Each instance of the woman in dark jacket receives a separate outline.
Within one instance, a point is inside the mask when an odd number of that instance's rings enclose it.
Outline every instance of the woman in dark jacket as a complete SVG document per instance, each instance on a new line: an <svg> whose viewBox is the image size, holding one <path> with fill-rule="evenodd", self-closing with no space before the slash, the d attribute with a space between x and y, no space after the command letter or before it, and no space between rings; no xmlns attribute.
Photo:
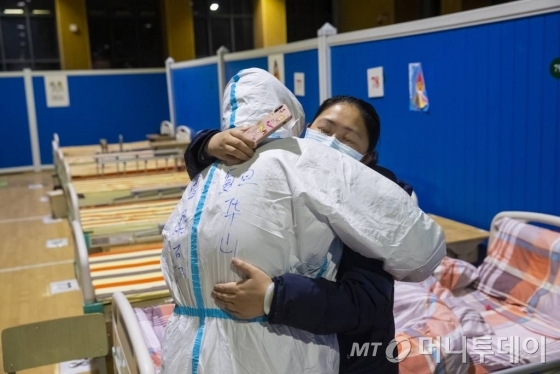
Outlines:
<svg viewBox="0 0 560 374"><path fill-rule="evenodd" d="M250 318L267 313L269 323L286 325L318 334L337 334L340 354L340 373L398 373L398 364L387 359L397 357L396 348L389 343L395 338L395 328L393 314L394 280L384 269L381 261L365 258L345 245L335 282L320 278L310 278L294 274L286 274L272 279L274 286L271 298L266 299L266 291L271 279L264 272L237 259L233 264L246 274L247 278L242 282L216 285L212 294L217 303L228 303L228 311L235 311L239 318ZM336 138L364 156L361 160L364 164L398 184L411 194L413 188L398 181L394 173L378 165L375 149L380 135L380 120L373 106L362 100L346 96L337 96L322 102L309 128ZM193 178L218 158L229 164L236 164L248 160L253 154L253 146L241 136L243 130L234 129L223 132L208 130L202 131L194 139L185 153L185 160L189 177ZM368 136L363 138L347 137L343 122L356 113L363 122ZM365 343L371 346L366 355L358 356L358 348L362 348Z"/></svg>

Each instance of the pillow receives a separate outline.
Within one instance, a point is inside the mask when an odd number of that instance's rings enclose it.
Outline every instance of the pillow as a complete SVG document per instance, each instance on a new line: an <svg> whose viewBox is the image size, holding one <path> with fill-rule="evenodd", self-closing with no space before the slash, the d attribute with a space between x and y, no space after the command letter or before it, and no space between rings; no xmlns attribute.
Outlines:
<svg viewBox="0 0 560 374"><path fill-rule="evenodd" d="M437 281L444 287L452 291L463 289L470 285L478 279L479 273L477 268L473 265L465 261L448 257L444 257L444 258L433 274Z"/></svg>
<svg viewBox="0 0 560 374"><path fill-rule="evenodd" d="M525 307L528 314L534 314L549 323L555 324L560 306L560 277L559 273L560 261L560 233L538 227L508 218L503 218L497 222L498 231L485 259L479 270L479 280L478 287L479 291L508 303Z"/></svg>

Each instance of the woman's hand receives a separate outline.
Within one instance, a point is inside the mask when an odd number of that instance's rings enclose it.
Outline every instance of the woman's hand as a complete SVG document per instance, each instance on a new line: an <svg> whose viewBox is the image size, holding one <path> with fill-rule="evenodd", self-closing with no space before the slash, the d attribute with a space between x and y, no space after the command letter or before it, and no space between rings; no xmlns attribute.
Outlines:
<svg viewBox="0 0 560 374"><path fill-rule="evenodd" d="M205 150L206 153L211 156L221 160L228 166L236 165L249 160L254 154L254 149L256 146L253 141L246 139L243 135L246 130L251 127L248 126L242 129L231 129L223 131L213 136L207 144Z"/></svg>
<svg viewBox="0 0 560 374"><path fill-rule="evenodd" d="M241 260L233 258L232 265L248 276L243 281L218 284L215 285L211 295L220 308L232 314L236 317L242 319L251 319L265 315L263 306L266 291L272 280L268 275L259 269Z"/></svg>

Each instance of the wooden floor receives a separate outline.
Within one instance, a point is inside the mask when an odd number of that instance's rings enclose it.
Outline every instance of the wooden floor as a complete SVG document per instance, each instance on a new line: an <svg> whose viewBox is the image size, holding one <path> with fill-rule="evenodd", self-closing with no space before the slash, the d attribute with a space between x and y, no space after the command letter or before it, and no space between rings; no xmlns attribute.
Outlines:
<svg viewBox="0 0 560 374"><path fill-rule="evenodd" d="M67 220L57 223L44 224L43 217L49 215L49 203L40 201L52 187L50 172L7 175L0 175L0 181L8 181L8 186L0 188L0 330L22 324L82 314L82 304L80 291L76 291L54 295L50 295L49 286L51 282L75 278L73 267L73 241L70 228ZM68 246L60 248L46 249L46 240L58 238L68 238ZM58 366L50 366L26 371L22 373L54 373L58 371ZM28 185L41 183L43 188L29 189ZM3 366L0 350L0 373Z"/></svg>

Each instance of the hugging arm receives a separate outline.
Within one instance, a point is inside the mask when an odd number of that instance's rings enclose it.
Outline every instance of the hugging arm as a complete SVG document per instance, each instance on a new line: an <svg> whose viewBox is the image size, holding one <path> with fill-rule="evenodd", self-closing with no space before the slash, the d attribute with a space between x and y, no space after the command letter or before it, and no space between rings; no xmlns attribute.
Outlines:
<svg viewBox="0 0 560 374"><path fill-rule="evenodd" d="M320 278L316 279L294 274L287 274L273 278L275 285L274 294L268 318L270 323L287 325L317 334L328 334L337 333L354 334L369 330L385 318L392 318L393 278L382 269L382 264L378 261L366 258L354 252L349 248L345 248L342 257L341 266L346 266L349 270L338 270L343 275L335 282Z"/></svg>

